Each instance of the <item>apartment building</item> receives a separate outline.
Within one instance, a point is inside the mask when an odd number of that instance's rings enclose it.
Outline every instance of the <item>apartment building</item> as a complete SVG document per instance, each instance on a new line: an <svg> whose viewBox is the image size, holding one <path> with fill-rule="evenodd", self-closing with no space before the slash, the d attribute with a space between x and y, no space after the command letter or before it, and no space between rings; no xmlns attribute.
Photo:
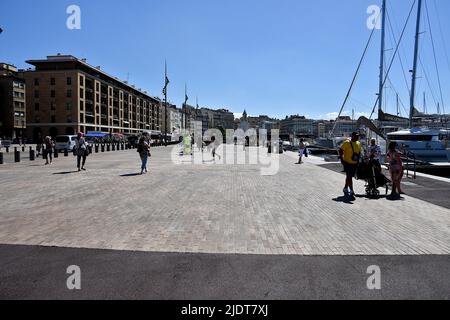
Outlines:
<svg viewBox="0 0 450 320"><path fill-rule="evenodd" d="M0 137L7 139L20 139L25 138L26 122L26 97L25 93L26 89L25 81L19 77L17 68L12 65L4 63L0 63Z"/></svg>
<svg viewBox="0 0 450 320"><path fill-rule="evenodd" d="M87 63L85 59L79 59L70 55L55 55L42 60L32 60L26 61L36 68L21 72L27 86L26 92L27 104L27 135L35 139L40 135L47 135L54 136L64 134L74 134L78 132L98 131L108 133L136 134L145 130L151 130L162 131L164 118L161 101L136 87L106 73L99 67L94 67Z"/></svg>

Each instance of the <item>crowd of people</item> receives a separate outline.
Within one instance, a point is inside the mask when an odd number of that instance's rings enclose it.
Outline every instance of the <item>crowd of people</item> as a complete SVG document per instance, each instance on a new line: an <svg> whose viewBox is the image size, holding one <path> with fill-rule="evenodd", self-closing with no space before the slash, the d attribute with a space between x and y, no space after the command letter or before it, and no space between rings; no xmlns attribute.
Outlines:
<svg viewBox="0 0 450 320"><path fill-rule="evenodd" d="M372 139L364 155L358 132L353 132L351 138L344 142L341 146L339 152L339 156L343 165L346 176L344 189L343 190L344 194L351 197L355 196L353 181L356 175L357 169L362 157L371 161L375 168L376 172L382 173L381 158L382 156L381 147L377 144L375 139ZM399 149L396 142L390 142L386 156L389 171L392 183L392 191L391 196L398 197L402 194L404 194L401 188L401 182L404 172L404 168L402 160L403 154Z"/></svg>

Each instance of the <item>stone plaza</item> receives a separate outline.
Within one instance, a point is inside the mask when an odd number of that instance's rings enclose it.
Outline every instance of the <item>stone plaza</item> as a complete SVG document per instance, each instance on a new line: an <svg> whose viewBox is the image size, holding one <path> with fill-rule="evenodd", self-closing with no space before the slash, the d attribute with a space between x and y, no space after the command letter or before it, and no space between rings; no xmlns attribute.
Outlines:
<svg viewBox="0 0 450 320"><path fill-rule="evenodd" d="M205 163L198 165L174 164L170 157L171 148L153 148L149 164L149 174L141 176L136 174L139 170L139 157L135 150L93 154L87 160L88 172L76 173L75 157L58 157L52 165L44 166L40 159L33 162L25 161L18 164L5 164L0 168L1 184L0 243L45 246L167 252L229 253L313 255L410 255L450 253L450 210L407 196L402 201L372 200L360 196L350 204L342 201L343 176L317 166L312 159L299 166L293 153L280 155L280 168L276 175L262 176L258 165L236 165L214 164L210 154L204 153ZM364 194L364 182L357 181L356 191Z"/></svg>

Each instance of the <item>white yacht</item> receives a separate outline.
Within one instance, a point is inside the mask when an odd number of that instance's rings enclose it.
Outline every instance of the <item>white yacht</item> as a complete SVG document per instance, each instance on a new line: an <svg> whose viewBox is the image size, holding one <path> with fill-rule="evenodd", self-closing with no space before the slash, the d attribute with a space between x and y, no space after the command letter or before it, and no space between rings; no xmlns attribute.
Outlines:
<svg viewBox="0 0 450 320"><path fill-rule="evenodd" d="M387 135L389 141L394 141L398 143L399 147L403 146L408 151L414 154L418 160L440 162L450 162L450 147L449 143L450 133L450 129L445 129L437 130L425 128L412 128L389 133Z"/></svg>

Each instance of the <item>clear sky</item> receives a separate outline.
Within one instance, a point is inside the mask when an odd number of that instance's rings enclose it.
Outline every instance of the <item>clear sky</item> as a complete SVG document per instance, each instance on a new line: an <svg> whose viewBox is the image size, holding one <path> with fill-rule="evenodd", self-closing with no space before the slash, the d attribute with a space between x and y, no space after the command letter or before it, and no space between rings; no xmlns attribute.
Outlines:
<svg viewBox="0 0 450 320"><path fill-rule="evenodd" d="M305 115L314 118L334 118L339 110L369 35L367 7L374 4L380 5L382 0L313 0L129 0L125 1L97 0L58 0L22 1L0 0L0 27L5 30L0 36L0 61L12 63L21 68L29 67L24 61L58 53L84 58L94 66L101 65L103 70L148 91L153 95L160 96L164 82L164 61L167 60L170 80L169 100L180 106L184 99L184 87L187 82L190 104L195 105L196 95L200 105L215 108L225 107L237 114L245 109L251 115L264 114L281 118L291 114ZM446 111L450 111L450 33L450 0L427 0L439 65ZM377 30L351 99L345 110L349 116L354 108L356 116L370 113L378 90L380 31ZM429 87L423 71L419 71L417 106L423 108L423 93L426 92L428 111L436 111L435 100L440 99L428 25L424 15L421 54L422 61L430 83ZM394 63L391 73L392 86L386 89L385 110L396 114L395 91L399 93L402 104L401 111L405 117L409 103L408 90L398 58ZM389 14L397 40L413 0L388 0ZM415 10L399 52L410 83L408 70L412 68ZM81 30L70 30L66 27L67 7L73 4L81 7ZM388 64L395 46L389 28L387 32L386 56Z"/></svg>

